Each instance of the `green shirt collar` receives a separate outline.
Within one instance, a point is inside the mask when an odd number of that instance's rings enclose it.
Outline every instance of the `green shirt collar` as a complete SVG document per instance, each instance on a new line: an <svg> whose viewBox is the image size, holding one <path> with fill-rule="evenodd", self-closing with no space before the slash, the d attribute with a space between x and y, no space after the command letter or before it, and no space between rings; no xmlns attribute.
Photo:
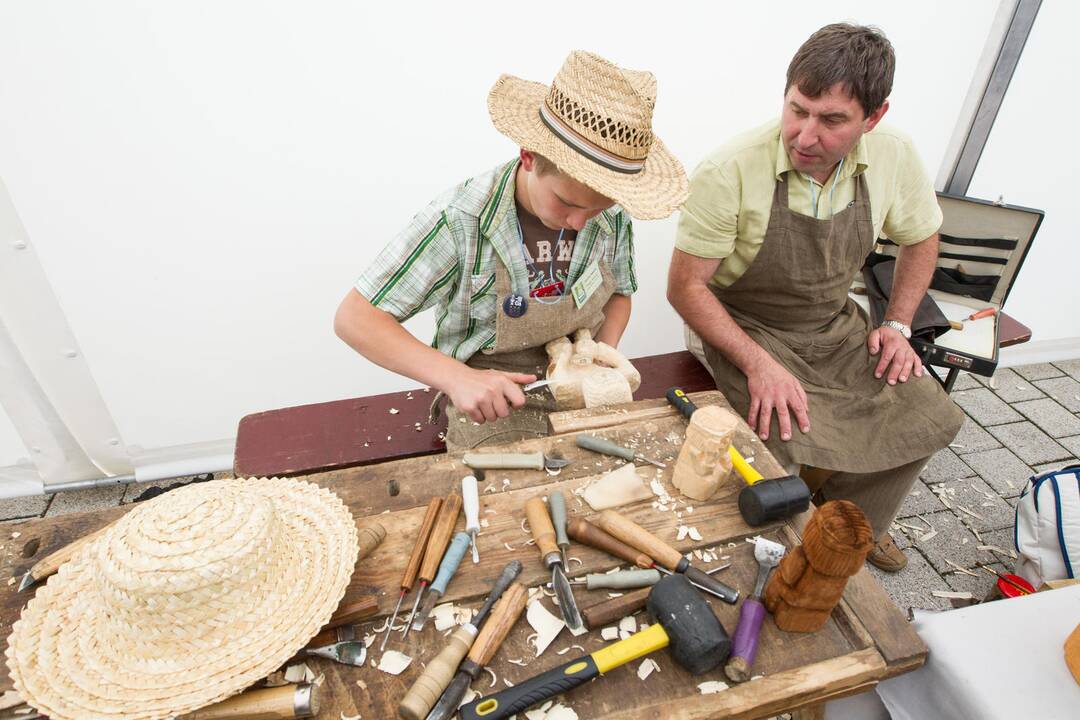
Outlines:
<svg viewBox="0 0 1080 720"><path fill-rule="evenodd" d="M864 135L859 140L855 147L845 158L843 167L837 181L841 182L864 172L869 166L869 156ZM775 167L775 180L783 180L784 173L795 169L794 168L784 146L782 135L778 132L777 143L777 153Z"/></svg>

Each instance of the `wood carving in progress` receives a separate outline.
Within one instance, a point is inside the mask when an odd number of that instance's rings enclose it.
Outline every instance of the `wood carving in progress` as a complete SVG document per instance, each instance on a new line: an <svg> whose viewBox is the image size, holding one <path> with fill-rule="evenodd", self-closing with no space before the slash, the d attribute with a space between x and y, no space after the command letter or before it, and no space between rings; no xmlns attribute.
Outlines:
<svg viewBox="0 0 1080 720"><path fill-rule="evenodd" d="M605 343L594 341L588 328L575 331L572 342L568 337L559 338L546 344L545 349L550 360L545 377L552 382L548 386L559 410L571 410L632 401L632 393L641 385L640 373L618 350Z"/></svg>
<svg viewBox="0 0 1080 720"><path fill-rule="evenodd" d="M635 465L631 462L609 472L590 482L581 495L592 509L596 511L617 507L631 503L652 498L654 494L637 472Z"/></svg>
<svg viewBox="0 0 1080 720"><path fill-rule="evenodd" d="M687 427L686 436L673 473L673 484L683 495L699 501L704 501L711 497L730 474L732 467L729 450L739 419L734 413L717 406L708 406L697 409L691 417Z"/></svg>

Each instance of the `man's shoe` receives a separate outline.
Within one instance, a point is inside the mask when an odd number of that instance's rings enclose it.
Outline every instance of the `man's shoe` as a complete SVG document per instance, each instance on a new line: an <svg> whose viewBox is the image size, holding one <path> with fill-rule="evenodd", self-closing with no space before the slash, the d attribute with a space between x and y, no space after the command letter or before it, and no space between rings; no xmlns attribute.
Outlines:
<svg viewBox="0 0 1080 720"><path fill-rule="evenodd" d="M908 564L907 556L897 547L890 534L886 534L872 549L867 557L867 561L883 571L893 573L900 571Z"/></svg>

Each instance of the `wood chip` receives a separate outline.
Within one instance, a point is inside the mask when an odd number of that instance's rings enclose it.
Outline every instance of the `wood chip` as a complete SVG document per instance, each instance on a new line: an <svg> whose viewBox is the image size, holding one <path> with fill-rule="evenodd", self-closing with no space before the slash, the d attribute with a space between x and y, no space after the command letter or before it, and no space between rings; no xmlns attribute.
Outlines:
<svg viewBox="0 0 1080 720"><path fill-rule="evenodd" d="M645 658L639 666L637 673L639 679L643 681L655 671L659 671L659 667L653 659L649 658Z"/></svg>
<svg viewBox="0 0 1080 720"><path fill-rule="evenodd" d="M617 639L619 635L619 628L616 626L610 626L602 629L601 634L602 639L606 641L612 641Z"/></svg>
<svg viewBox="0 0 1080 720"><path fill-rule="evenodd" d="M699 692L704 695L718 693L728 689L729 686L725 683L721 681L708 681L698 685Z"/></svg>
<svg viewBox="0 0 1080 720"><path fill-rule="evenodd" d="M949 599L963 599L974 600L974 596L970 592L936 591L932 591L931 595L938 598Z"/></svg>
<svg viewBox="0 0 1080 720"><path fill-rule="evenodd" d="M378 669L392 675L398 675L408 667L412 660L412 658L396 650L391 650L383 653L378 664Z"/></svg>
<svg viewBox="0 0 1080 720"><path fill-rule="evenodd" d="M947 563L959 572L966 574L973 577L980 577L979 575L960 566L954 562L948 559L945 559L946 564Z"/></svg>
<svg viewBox="0 0 1080 720"><path fill-rule="evenodd" d="M541 655L566 626L564 621L547 610L538 598L529 603L526 613L527 622L536 632L536 656Z"/></svg>
<svg viewBox="0 0 1080 720"><path fill-rule="evenodd" d="M361 720L361 715L359 714L348 716L342 711L340 714L340 720Z"/></svg>
<svg viewBox="0 0 1080 720"><path fill-rule="evenodd" d="M977 545L977 549L990 551L1016 559L1016 554L1012 551L1003 549L993 545Z"/></svg>
<svg viewBox="0 0 1080 720"><path fill-rule="evenodd" d="M957 509L958 509L967 514L980 520L984 520L985 518L977 513L974 512L961 505L957 505Z"/></svg>
<svg viewBox="0 0 1080 720"><path fill-rule="evenodd" d="M919 538L918 542L925 542L933 538L938 534L938 530L931 530L931 531L923 535Z"/></svg>

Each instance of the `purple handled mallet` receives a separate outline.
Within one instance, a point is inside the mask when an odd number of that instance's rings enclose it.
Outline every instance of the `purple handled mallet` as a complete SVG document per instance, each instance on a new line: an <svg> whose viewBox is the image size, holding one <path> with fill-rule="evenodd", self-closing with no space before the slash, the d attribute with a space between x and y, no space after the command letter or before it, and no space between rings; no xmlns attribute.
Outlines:
<svg viewBox="0 0 1080 720"><path fill-rule="evenodd" d="M786 550L784 545L758 536L755 540L755 557L759 565L754 594L745 599L740 609L739 619L732 641L732 652L724 670L728 678L734 682L742 682L750 679L750 671L756 655L759 633L766 611L761 599L769 572L778 565Z"/></svg>

